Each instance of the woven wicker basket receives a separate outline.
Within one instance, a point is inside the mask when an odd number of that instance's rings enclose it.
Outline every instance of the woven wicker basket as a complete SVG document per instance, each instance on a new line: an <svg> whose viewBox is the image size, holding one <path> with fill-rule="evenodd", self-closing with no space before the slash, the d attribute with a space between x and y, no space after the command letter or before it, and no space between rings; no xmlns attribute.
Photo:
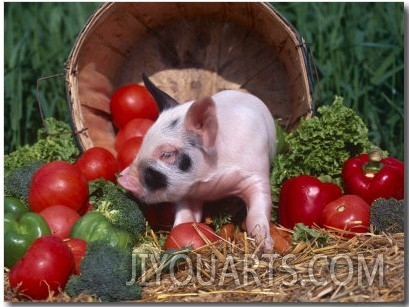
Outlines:
<svg viewBox="0 0 409 307"><path fill-rule="evenodd" d="M181 102L212 94L223 89L239 89L252 93L264 101L275 118L288 130L296 127L301 117L310 117L312 110L312 84L304 42L293 27L273 8L265 3L105 3L93 14L78 37L67 62L67 89L73 126L77 134L79 144L84 150L94 146L102 146L114 152L115 129L111 121L109 107L110 96L119 86L131 83L142 83L141 77L144 72L162 89Z"/></svg>

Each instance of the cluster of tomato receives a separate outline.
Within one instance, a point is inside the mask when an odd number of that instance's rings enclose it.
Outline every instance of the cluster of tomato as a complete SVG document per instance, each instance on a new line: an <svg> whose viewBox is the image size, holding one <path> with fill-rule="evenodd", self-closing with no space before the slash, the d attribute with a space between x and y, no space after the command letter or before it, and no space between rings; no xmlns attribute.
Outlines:
<svg viewBox="0 0 409 307"><path fill-rule="evenodd" d="M147 131L153 124L159 115L159 111L154 99L144 86L136 84L132 84L121 87L115 91L110 100L110 108L113 124L118 129L115 140L115 148L120 169L121 171L132 162L141 146L143 138Z"/></svg>
<svg viewBox="0 0 409 307"><path fill-rule="evenodd" d="M30 183L28 197L28 208L19 200L11 197L5 198L5 265L10 268L9 277L10 287L15 288L20 287L24 294L34 299L42 299L47 297L50 291L57 293L59 289L63 289L71 274L79 274L79 264L85 254L87 243L82 239L70 237L71 230L79 218L93 208L89 204L88 182L102 177L108 180L114 181L119 168L115 157L107 149L95 147L84 152L73 164L63 161L54 161L46 163L35 172Z"/></svg>
<svg viewBox="0 0 409 307"><path fill-rule="evenodd" d="M404 199L404 163L392 157L382 158L379 151L368 152L348 159L343 166L342 177L342 182L345 194L338 185L320 180L312 176L302 175L289 179L285 181L280 192L279 209L279 223L285 227L292 229L296 223L302 223L308 226L316 225L333 231L337 234L346 237L351 237L358 233L363 233L369 231L370 221L370 205L378 198Z"/></svg>
<svg viewBox="0 0 409 307"><path fill-rule="evenodd" d="M12 288L20 287L24 289L24 294L34 299L46 298L51 291L57 292L64 287L71 274L79 274L79 264L84 256L87 244L84 240L70 237L73 228L78 219L93 209L89 202L89 182L96 179L101 178L115 182L117 174L132 162L136 155L146 132L158 116L158 110L155 102L145 87L135 84L120 87L112 96L110 104L113 122L118 129L115 145L117 157L106 149L99 147L93 147L83 152L73 164L63 161L53 161L45 164L38 169L31 179L28 198L28 208L18 199L10 197L5 198L5 252L5 265L10 268L9 281Z"/></svg>

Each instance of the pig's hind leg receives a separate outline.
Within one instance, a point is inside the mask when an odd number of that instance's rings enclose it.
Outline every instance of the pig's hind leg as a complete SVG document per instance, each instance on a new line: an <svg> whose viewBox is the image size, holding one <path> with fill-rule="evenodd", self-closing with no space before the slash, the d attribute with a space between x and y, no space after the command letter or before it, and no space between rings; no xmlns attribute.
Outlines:
<svg viewBox="0 0 409 307"><path fill-rule="evenodd" d="M174 226L184 223L189 222L201 222L202 217L203 213L203 202L201 201L183 200L185 201L180 201L176 203L175 210L175 217Z"/></svg>

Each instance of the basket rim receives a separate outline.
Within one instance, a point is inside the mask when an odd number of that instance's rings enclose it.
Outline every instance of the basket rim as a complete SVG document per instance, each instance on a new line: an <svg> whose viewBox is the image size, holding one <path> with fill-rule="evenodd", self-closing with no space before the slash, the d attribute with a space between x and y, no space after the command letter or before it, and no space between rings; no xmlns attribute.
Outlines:
<svg viewBox="0 0 409 307"><path fill-rule="evenodd" d="M314 84L315 82L312 68L309 53L307 49L305 40L292 23L270 3L262 2L255 2L250 4L264 8L267 13L272 16L277 17L280 22L287 27L281 27L291 36L293 40L299 43L297 53L303 61L301 61L302 74L308 77L304 80L304 85L309 93L308 102L312 109L315 110L314 95ZM75 74L74 59L76 59L79 51L76 47L82 44L82 43L86 38L88 33L87 32L90 26L94 24L95 21L100 21L101 16L103 18L106 11L110 10L112 6L116 5L118 3L112 2L102 3L89 18L80 32L71 50L65 65L67 88L70 86L73 75L75 79ZM207 6L209 3L205 3Z"/></svg>

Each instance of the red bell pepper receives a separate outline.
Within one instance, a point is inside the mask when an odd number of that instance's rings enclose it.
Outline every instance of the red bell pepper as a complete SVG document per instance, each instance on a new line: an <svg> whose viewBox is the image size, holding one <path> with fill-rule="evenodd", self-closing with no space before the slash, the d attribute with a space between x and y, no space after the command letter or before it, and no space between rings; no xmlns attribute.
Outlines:
<svg viewBox="0 0 409 307"><path fill-rule="evenodd" d="M323 209L328 203L337 199L342 196L342 191L340 187L333 183L323 182L315 177L307 175L300 175L286 180L282 186L279 199L279 208L278 212L279 222L282 226L292 229L297 223L303 223L304 225L311 226L314 224L321 226L322 212Z"/></svg>
<svg viewBox="0 0 409 307"><path fill-rule="evenodd" d="M382 158L381 153L377 150L349 158L344 164L342 172L343 182L344 188L346 193L361 196L370 206L376 198L389 198L404 199L404 163L397 159L390 157L386 158Z"/></svg>

